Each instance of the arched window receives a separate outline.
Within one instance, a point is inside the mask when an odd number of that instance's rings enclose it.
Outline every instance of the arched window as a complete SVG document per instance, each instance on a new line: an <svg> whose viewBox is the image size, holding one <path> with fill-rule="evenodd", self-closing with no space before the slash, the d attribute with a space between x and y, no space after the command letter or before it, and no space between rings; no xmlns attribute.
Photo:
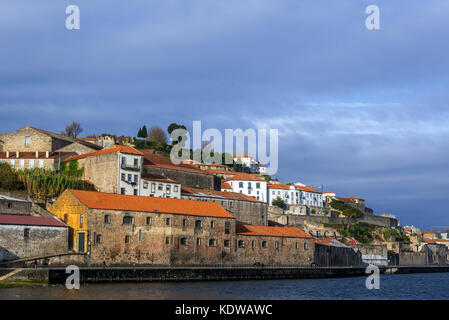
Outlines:
<svg viewBox="0 0 449 320"><path fill-rule="evenodd" d="M124 216L123 219L123 224L132 224L133 218L132 216Z"/></svg>

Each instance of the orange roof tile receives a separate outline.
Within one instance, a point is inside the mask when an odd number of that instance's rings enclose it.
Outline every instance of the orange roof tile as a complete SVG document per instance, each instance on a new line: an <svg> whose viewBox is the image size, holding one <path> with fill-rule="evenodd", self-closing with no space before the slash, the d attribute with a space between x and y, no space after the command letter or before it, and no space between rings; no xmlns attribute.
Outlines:
<svg viewBox="0 0 449 320"><path fill-rule="evenodd" d="M249 174L246 173L236 172L236 175L232 177L227 178L225 181L237 180L248 181L264 181L266 180L257 175Z"/></svg>
<svg viewBox="0 0 449 320"><path fill-rule="evenodd" d="M141 150L144 156L144 166L149 166L153 167L169 169L174 170L191 172L208 175L212 175L205 170L202 170L193 165L185 163L181 163L177 165L172 163L170 157L166 157L154 154L154 150L148 149L146 150Z"/></svg>
<svg viewBox="0 0 449 320"><path fill-rule="evenodd" d="M304 238L314 238L299 228L293 227L266 226L242 225L238 225L237 230L237 234L241 235L254 236L266 236L281 237Z"/></svg>
<svg viewBox="0 0 449 320"><path fill-rule="evenodd" d="M87 207L91 209L116 210L143 212L151 212L198 216L210 217L229 218L235 218L219 205L213 202L205 202L182 199L162 198L156 197L136 196L116 194L76 190L67 190L71 193L82 203Z"/></svg>
<svg viewBox="0 0 449 320"><path fill-rule="evenodd" d="M131 147L127 146L119 145L115 145L115 147L113 148L108 148L93 152L83 154L74 156L68 157L65 161L77 160L82 159L89 157L118 152L123 153L139 155L143 154L139 151Z"/></svg>
<svg viewBox="0 0 449 320"><path fill-rule="evenodd" d="M299 186L295 185L295 188L299 190L308 192L321 193L321 192L312 188L308 186Z"/></svg>
<svg viewBox="0 0 449 320"><path fill-rule="evenodd" d="M228 184L230 183L224 182L221 184L221 189L230 190L232 190L232 187Z"/></svg>
<svg viewBox="0 0 449 320"><path fill-rule="evenodd" d="M285 189L290 190L291 185L285 184L271 184L267 187L270 189Z"/></svg>
<svg viewBox="0 0 449 320"><path fill-rule="evenodd" d="M252 197L241 193L222 191L195 188L187 187L182 186L182 192L185 193L196 195L203 195L216 196L232 200L248 201L252 202L265 203Z"/></svg>

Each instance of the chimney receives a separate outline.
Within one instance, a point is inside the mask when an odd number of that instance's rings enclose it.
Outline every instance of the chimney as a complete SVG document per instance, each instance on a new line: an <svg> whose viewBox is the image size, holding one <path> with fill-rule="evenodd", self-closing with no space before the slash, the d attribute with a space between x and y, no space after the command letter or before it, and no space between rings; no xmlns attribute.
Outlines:
<svg viewBox="0 0 449 320"><path fill-rule="evenodd" d="M46 158L49 158L49 151L46 151Z"/></svg>
<svg viewBox="0 0 449 320"><path fill-rule="evenodd" d="M16 151L16 158L19 158L19 151Z"/></svg>
<svg viewBox="0 0 449 320"><path fill-rule="evenodd" d="M36 154L36 158L38 158L39 154L38 156L38 151L36 151L35 156Z"/></svg>

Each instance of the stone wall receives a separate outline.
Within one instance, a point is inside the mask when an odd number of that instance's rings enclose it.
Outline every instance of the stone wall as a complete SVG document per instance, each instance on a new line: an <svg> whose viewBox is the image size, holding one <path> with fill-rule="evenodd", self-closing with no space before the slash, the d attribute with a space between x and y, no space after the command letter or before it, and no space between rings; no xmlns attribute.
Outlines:
<svg viewBox="0 0 449 320"><path fill-rule="evenodd" d="M256 262L261 262L267 266L277 266L281 265L298 266L310 266L314 261L314 238L293 238L283 237L257 236L237 235L237 242L235 245L235 263L241 265L252 265ZM267 241L267 247L262 247L262 241Z"/></svg>
<svg viewBox="0 0 449 320"><path fill-rule="evenodd" d="M356 252L353 248L347 247L341 247L318 244L315 244L315 251L314 260L317 265L322 267L335 266L360 266L362 262L362 256Z"/></svg>
<svg viewBox="0 0 449 320"><path fill-rule="evenodd" d="M7 198L3 197L0 196L0 214L26 215L30 215L31 213L31 207L32 203L28 201L11 198Z"/></svg>
<svg viewBox="0 0 449 320"><path fill-rule="evenodd" d="M215 202L219 204L232 215L236 218L238 222L245 224L260 225L267 225L267 203L236 200L221 198L201 196L196 195L192 194L183 194L181 198L191 200L202 201Z"/></svg>
<svg viewBox="0 0 449 320"><path fill-rule="evenodd" d="M235 220L227 218L203 217L142 212L129 212L93 209L89 210L88 219L89 238L91 242L91 264L99 265L105 262L112 265L143 264L175 265L232 263L232 245L235 241ZM125 215L132 217L132 223L125 225L123 219ZM225 235L225 221L230 223L230 233ZM110 223L105 224L104 215L110 215ZM215 239L215 243L210 246L209 239ZM225 247L225 240L229 241L229 247ZM147 218L151 218L151 223L147 225ZM199 222L200 220L201 227L195 227ZM186 219L186 227L182 226ZM169 218L169 225L166 224Z"/></svg>
<svg viewBox="0 0 449 320"><path fill-rule="evenodd" d="M41 151L39 152L47 151L51 152L60 148L70 143L69 141L60 139L53 138L48 135L38 131L30 127L25 127L5 135L4 142L3 151L7 151L14 152L18 151L20 152L24 152ZM25 145L25 138L26 136L30 137L30 142L28 146Z"/></svg>
<svg viewBox="0 0 449 320"><path fill-rule="evenodd" d="M19 225L0 225L0 261L5 260L12 260L20 258L37 256L67 252L68 228L64 227L25 226ZM25 239L25 229L29 229L29 237Z"/></svg>
<svg viewBox="0 0 449 320"><path fill-rule="evenodd" d="M270 206L268 212L268 220L285 225L303 227L306 222L321 223L343 223L347 224L356 222L369 224L378 226L383 227L395 227L399 225L398 220L392 218L379 216L365 215L358 219L355 219L347 217L339 217L319 215L305 215L284 214L280 214L272 209L273 207Z"/></svg>
<svg viewBox="0 0 449 320"><path fill-rule="evenodd" d="M80 143L75 142L67 145L55 151L58 152L73 152L79 155L92 152L98 151L98 148L96 148L92 147L92 148Z"/></svg>
<svg viewBox="0 0 449 320"><path fill-rule="evenodd" d="M362 262L375 265L388 265L388 251L386 245L364 245L358 244L360 245L351 245L355 252L360 252L362 256Z"/></svg>
<svg viewBox="0 0 449 320"><path fill-rule="evenodd" d="M145 172L152 174L161 175L169 179L171 179L179 183L183 186L188 187L205 189L216 190L221 190L221 179L213 175L197 173L193 172L164 168L153 166L145 166Z"/></svg>
<svg viewBox="0 0 449 320"><path fill-rule="evenodd" d="M118 193L118 184L119 180L118 173L118 153L109 153L96 156L91 156L84 159L78 160L79 164L79 167L84 167L83 178L84 179L92 183L98 191L102 192L111 193Z"/></svg>

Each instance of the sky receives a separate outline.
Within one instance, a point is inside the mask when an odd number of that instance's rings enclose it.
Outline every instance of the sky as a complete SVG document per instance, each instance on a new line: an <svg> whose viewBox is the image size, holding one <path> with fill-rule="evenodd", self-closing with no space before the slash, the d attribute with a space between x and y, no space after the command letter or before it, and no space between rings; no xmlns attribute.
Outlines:
<svg viewBox="0 0 449 320"><path fill-rule="evenodd" d="M382 1L378 0L301 1L297 0L138 0L131 1L43 0L38 1L4 0L0 4L0 132L9 132L28 125L58 133L74 120L82 123L83 135L107 133L134 136L142 125L166 127L173 122L182 123L190 129L194 120L201 120L203 129L270 128L279 130L279 170L275 176L286 182L301 182L335 192L340 196L356 196L366 199L367 205L378 213L384 212L396 215L403 225L414 225L427 229L449 228L447 203L449 199L449 2L441 0ZM67 30L65 25L67 5L77 5L80 10L80 30ZM380 30L367 30L365 7L378 4L380 11Z"/></svg>

